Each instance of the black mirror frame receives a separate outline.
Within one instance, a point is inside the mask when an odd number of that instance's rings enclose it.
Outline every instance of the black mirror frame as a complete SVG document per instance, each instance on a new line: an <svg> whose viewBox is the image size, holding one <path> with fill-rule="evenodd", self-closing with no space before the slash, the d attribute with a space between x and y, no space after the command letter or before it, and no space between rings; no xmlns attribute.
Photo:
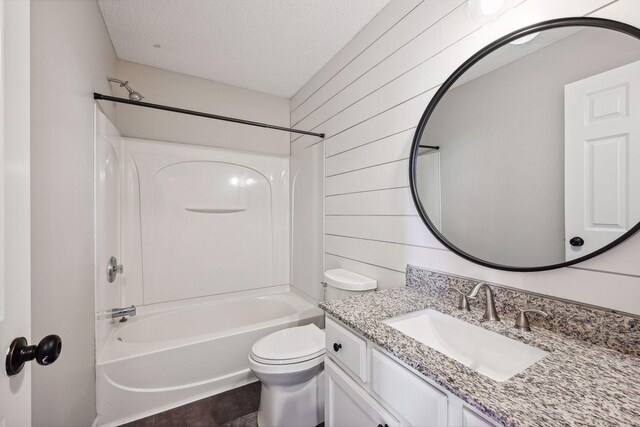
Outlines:
<svg viewBox="0 0 640 427"><path fill-rule="evenodd" d="M412 197L417 210L423 222L434 236L447 248L462 258L483 266L499 270L519 272L530 272L550 270L569 266L592 258L603 253L624 241L640 230L640 222L620 237L605 246L582 257L573 260L551 265L532 267L516 267L488 262L463 251L447 240L431 222L419 198L416 180L416 171L418 154L420 142L431 115L445 94L464 73L484 57L503 46L521 37L550 29L575 26L594 27L617 31L636 38L640 41L640 29L630 25L617 21L599 18L581 17L577 18L563 18L545 21L522 28L506 35L486 46L469 58L458 68L454 71L440 87L428 105L419 122L414 135L410 154L409 177Z"/></svg>

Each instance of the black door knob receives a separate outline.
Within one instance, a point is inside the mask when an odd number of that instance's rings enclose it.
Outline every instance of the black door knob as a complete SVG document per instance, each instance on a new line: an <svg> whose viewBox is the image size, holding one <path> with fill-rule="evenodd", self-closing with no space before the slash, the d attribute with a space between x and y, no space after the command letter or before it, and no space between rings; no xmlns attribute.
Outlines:
<svg viewBox="0 0 640 427"><path fill-rule="evenodd" d="M569 242L571 246L581 246L584 244L584 240L580 237L576 236L576 237L571 238Z"/></svg>
<svg viewBox="0 0 640 427"><path fill-rule="evenodd" d="M41 340L37 346L33 345L29 346L26 338L20 337L13 340L7 353L5 367L8 376L17 375L23 368L25 363L34 359L41 365L46 366L55 362L58 358L62 349L62 341L60 337L56 335L48 335Z"/></svg>
<svg viewBox="0 0 640 427"><path fill-rule="evenodd" d="M337 352L342 348L342 345L338 343L334 343L333 346L334 351Z"/></svg>

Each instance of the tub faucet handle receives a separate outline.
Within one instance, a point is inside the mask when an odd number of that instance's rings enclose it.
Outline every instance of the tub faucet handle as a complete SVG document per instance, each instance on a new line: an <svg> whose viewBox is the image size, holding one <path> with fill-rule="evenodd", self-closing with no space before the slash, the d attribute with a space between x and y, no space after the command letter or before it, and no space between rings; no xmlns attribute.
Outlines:
<svg viewBox="0 0 640 427"><path fill-rule="evenodd" d="M107 268L107 278L109 283L113 283L115 281L117 274L122 274L123 272L123 266L122 264L118 264L117 258L115 256L111 256L109 260Z"/></svg>

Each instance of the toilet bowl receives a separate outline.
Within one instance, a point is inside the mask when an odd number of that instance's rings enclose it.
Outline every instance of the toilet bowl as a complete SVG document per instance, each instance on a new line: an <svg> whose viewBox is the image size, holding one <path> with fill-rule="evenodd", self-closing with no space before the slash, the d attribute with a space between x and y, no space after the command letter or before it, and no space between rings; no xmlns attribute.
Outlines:
<svg viewBox="0 0 640 427"><path fill-rule="evenodd" d="M257 422L260 427L314 427L324 421L324 381L323 361L325 350L325 333L314 324L303 326L284 329L273 333L259 340L253 345L249 358L250 368L262 383L261 396Z"/></svg>

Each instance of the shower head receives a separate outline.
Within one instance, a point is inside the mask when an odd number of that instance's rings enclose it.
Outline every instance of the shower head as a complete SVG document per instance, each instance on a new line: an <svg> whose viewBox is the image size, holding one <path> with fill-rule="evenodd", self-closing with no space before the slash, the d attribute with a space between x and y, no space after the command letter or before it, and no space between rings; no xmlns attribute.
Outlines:
<svg viewBox="0 0 640 427"><path fill-rule="evenodd" d="M131 90L129 90L129 98L133 101L140 101L144 98L139 92Z"/></svg>
<svg viewBox="0 0 640 427"><path fill-rule="evenodd" d="M124 87L129 93L129 99L133 101L141 101L144 97L138 92L134 90L128 85L128 81L124 81L114 78L108 77L108 81L120 84L120 87Z"/></svg>

